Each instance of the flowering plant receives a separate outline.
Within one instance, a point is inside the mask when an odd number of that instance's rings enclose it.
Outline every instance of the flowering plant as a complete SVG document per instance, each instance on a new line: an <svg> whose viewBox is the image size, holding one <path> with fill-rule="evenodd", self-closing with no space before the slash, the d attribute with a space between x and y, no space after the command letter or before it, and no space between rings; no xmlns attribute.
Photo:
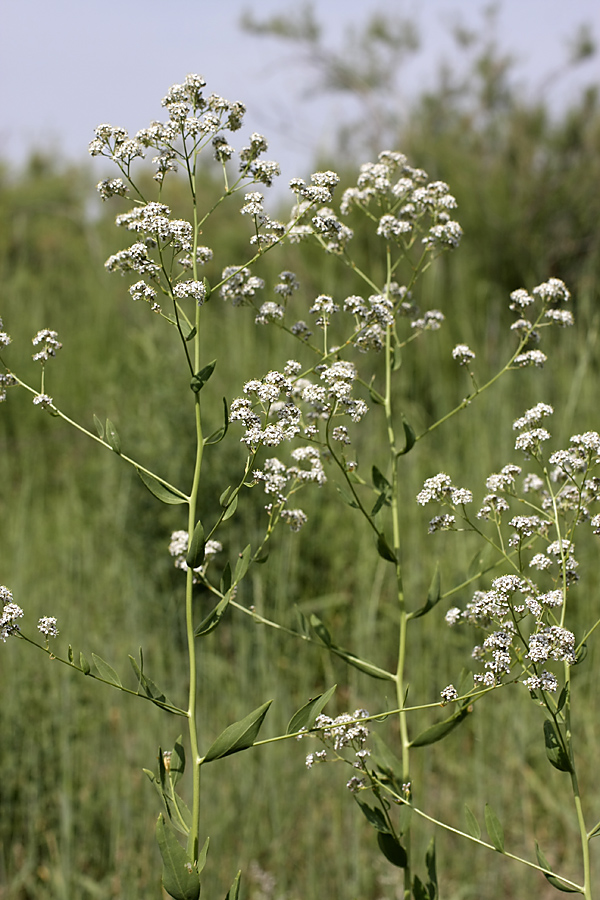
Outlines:
<svg viewBox="0 0 600 900"><path fill-rule="evenodd" d="M15 385L32 393L34 405L72 426L131 466L157 501L186 508L186 521L170 537L169 552L185 579L184 619L187 651L187 698L173 704L145 670L143 655L130 658L136 683L131 689L102 657L56 651L49 641L59 636L55 617L40 618L41 643L19 627L24 612L3 585L1 638L20 637L73 669L186 720L187 736L174 739L173 750L159 752L157 771L145 770L163 806L155 830L163 862L163 887L174 900L197 900L208 849L207 825L201 815L201 772L208 763L279 739L319 739L323 748L307 754L307 767L330 760L346 762L354 770L346 785L377 836L378 848L389 863L402 871L404 897L432 900L438 896L434 845L426 852L426 881L418 875L410 838L415 816L541 871L554 887L591 896L589 842L600 828L585 829L571 730L571 668L579 662L596 623L579 639L568 626L569 590L577 580L574 529L589 522L600 533L600 516L589 509L598 499L600 479L592 473L600 460L600 437L594 432L572 437L569 447L544 458L543 443L551 437L542 424L553 408L540 402L515 422L516 447L535 468L520 484L521 466L510 463L488 478L482 506L474 517L467 512L474 495L443 472L427 479L417 498L419 504L439 503L448 511L431 519L429 532L469 530L479 535L496 554L493 564L479 566L460 589L476 584L498 565L507 567L461 609L455 605L445 613L449 626L473 625L482 637L472 653L478 670L417 703L408 703L407 647L410 627L456 591L442 592L437 571L424 604L406 595L402 551L401 466L420 441L467 407L509 370L542 366L547 358L537 346L544 328L573 324L567 287L558 279L511 293L510 308L517 316L505 362L483 385L476 376L475 353L461 341L451 355L469 377L470 394L418 434L400 409L395 388L405 350L442 326L444 315L437 309L420 310L416 303L418 283L439 256L460 246L462 230L452 216L457 205L448 186L409 164L404 154L389 151L362 166L356 185L346 189L335 209L336 172L328 171L290 182L295 202L285 223L266 213L260 185L269 186L279 172L277 164L261 158L268 146L262 135L252 133L235 172L230 135L242 127L244 107L214 95L204 96L204 79L191 74L162 99L168 118L130 136L124 129L101 124L89 151L116 164L121 174L97 185L102 199L131 198L132 210L117 216L117 225L134 234L134 243L107 259L106 270L135 278L128 291L133 301L142 302L169 327L189 384L188 403L195 426L195 458L187 485L176 485L127 454L112 421L95 419L96 433L69 418L47 390L46 366L61 347L57 333L45 328L32 339L42 374L39 387L28 384L8 365L9 334L0 331L2 400ZM477 702L517 682L545 709L544 738L550 764L570 776L583 854L583 884L556 875L538 847L536 863L506 851L502 826L489 804L486 808L487 843L472 812L468 811L466 832L435 818L419 806L419 785L413 782L412 752L442 740L466 720ZM239 601L238 589L251 567L265 561L275 529L283 523L296 533L308 520L295 498L308 484L320 489L334 480L342 499L372 535L376 554L386 563L396 597L397 661L393 669L343 648L316 615L302 616L300 631L287 628ZM292 714L285 734L257 741L271 701L265 701L204 746L197 686L197 644L233 611L317 645L385 686L380 709L371 715L363 708L333 718L322 712L336 690L330 686ZM258 327L273 327L297 344L296 358L278 359L278 367L240 375L240 395L225 405L222 426L206 435L205 407L211 404L209 383L218 361L205 358L211 339L203 327L203 310L209 302L251 307ZM297 316L302 290L295 273L284 269L264 300L265 281L253 272L258 261L280 244L311 242L354 272L357 292L344 298L323 294L307 300L304 318ZM241 214L251 224L250 251L243 261L218 260L219 249L201 245L216 207L244 192ZM232 435L245 457L230 484L219 488L219 514L209 519L200 505L204 455ZM222 529L251 491L262 494L266 521L257 544L229 549ZM198 186L200 154L211 150L224 178L218 203L204 210ZM355 451L364 418L381 431L387 464L366 466ZM178 219L163 201L163 185L180 168L188 185L189 219ZM345 223L363 220L375 233L377 254L371 270L361 266L352 250L356 231ZM151 152L157 199L148 199L134 164ZM410 719L418 710L430 713L450 704L451 714L415 734ZM374 725L396 715L399 741L393 749L383 742ZM191 760L191 805L176 790L186 768L186 745ZM200 589L213 599L211 609L200 617L195 599ZM237 899L241 884L238 872L227 896Z"/></svg>

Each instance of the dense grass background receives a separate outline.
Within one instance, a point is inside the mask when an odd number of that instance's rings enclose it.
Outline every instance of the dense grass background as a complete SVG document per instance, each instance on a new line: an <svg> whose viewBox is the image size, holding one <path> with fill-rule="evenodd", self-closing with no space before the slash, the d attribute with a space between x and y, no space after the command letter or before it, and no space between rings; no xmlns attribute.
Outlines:
<svg viewBox="0 0 600 900"><path fill-rule="evenodd" d="M438 262L420 286L419 306L442 308L448 320L441 332L426 335L405 354L397 399L418 432L462 399L469 387L449 355L456 341L465 341L477 352L480 381L499 366L511 345L507 294L557 275L573 291L576 329L545 335L546 369L513 373L405 457L402 490L407 593L414 607L422 603L438 557L445 590L461 580L478 545L451 533L427 537L428 513L413 502L424 478L442 469L481 497L486 475L515 459L511 421L539 399L556 405L552 432L559 445L574 431L597 429L600 111L592 91L556 121L541 104L459 102L441 91L417 104L397 144L433 176L450 182L466 237L459 252ZM185 525L180 509L158 505L127 465L32 406L29 396L13 390L0 411L0 577L24 608L30 629L40 614L57 615L61 630L58 646L99 653L125 677L128 656L143 646L148 672L176 702L184 702L186 676L181 581L167 553L170 531ZM3 900L148 899L161 897L159 857L153 835L158 800L140 768L154 768L158 746L171 747L182 725L153 707L86 680L13 639L0 647L0 896ZM125 280L105 274L102 263L124 240L112 225L115 208L96 210L89 172L35 156L23 171L0 176L0 313L14 342L7 355L21 375L31 370L29 340L42 327L56 328L65 348L49 368L48 391L65 412L91 429L93 413L114 420L126 452L183 486L189 477L193 450L187 382L173 334L143 306L130 301ZM399 878L379 857L373 833L345 789L346 773L331 766L305 771L302 744L268 747L205 768L203 822L212 842L202 896L223 896L238 868L244 868L248 899L400 897ZM577 842L565 778L547 764L541 737L542 718L522 688L496 694L448 739L416 756L415 782L428 810L461 828L464 800L480 817L490 801L505 825L508 849L534 859L534 837L563 874L578 878ZM371 539L330 485L301 499L311 521L301 534L278 533L269 563L252 571L239 599L293 628L296 608L323 616L339 642L383 664L393 665L396 638L394 601L384 562L374 554ZM333 711L382 708L380 687L325 653L233 614L200 645L200 691L205 747L229 723L271 697L275 699L265 732L278 733L307 698L338 682ZM297 353L277 332L254 326L251 310L228 308L216 297L204 309L206 359L219 347L219 364L206 394L209 415L219 425L222 396L238 396L242 383ZM539 875L438 834L442 895L447 899L553 894ZM413 628L409 664L412 696L430 700L468 664L472 636L446 627L443 604ZM575 674L575 724L590 822L600 817L600 799L595 776L599 733L597 649L591 640L587 662ZM262 267L266 279L289 267L300 276L303 311L320 292L344 298L358 287L339 263L306 247L269 254ZM210 520L222 491L244 464L234 427L225 441L207 455L201 516ZM218 251L215 269L245 259L248 235L235 205L216 218L206 241ZM591 623L598 608L597 543L577 543L581 569L575 627ZM260 533L262 498L249 494L228 527L226 551L231 558ZM380 463L376 409L356 445L359 458ZM372 237L356 239L366 263L373 259ZM393 745L396 725L389 721L380 731ZM432 830L422 827L419 852L426 848ZM206 174L206 200L218 190Z"/></svg>

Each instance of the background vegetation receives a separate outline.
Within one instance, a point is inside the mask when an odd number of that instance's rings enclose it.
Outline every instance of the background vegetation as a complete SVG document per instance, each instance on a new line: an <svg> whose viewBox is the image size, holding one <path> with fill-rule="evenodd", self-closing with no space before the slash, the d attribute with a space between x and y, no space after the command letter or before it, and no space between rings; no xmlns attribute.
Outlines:
<svg viewBox="0 0 600 900"><path fill-rule="evenodd" d="M481 493L485 476L513 459L511 421L539 399L556 406L553 435L562 442L575 430L598 429L598 353L600 250L600 110L597 92L590 90L562 114L552 116L543 100L523 101L511 87L509 68L492 45L476 51L471 77L459 86L448 77L395 127L393 145L432 176L449 182L466 237L460 250L434 267L416 299L421 308L440 308L448 318L442 331L428 335L403 361L403 409L417 432L461 399L468 389L450 354L455 342L467 342L476 352L481 380L498 365L509 337L508 293L555 276L566 281L575 298L576 328L547 339L545 370L515 373L404 459L404 545L408 595L421 602L439 557L445 591L460 581L478 547L450 533L427 537L428 515L413 502L424 478L442 470ZM153 832L158 803L141 767L153 768L159 744L172 747L177 725L153 708L70 673L13 640L0 647L0 896L1 900L158 899L160 867ZM184 526L177 508L160 507L127 466L33 407L28 395L14 391L0 409L0 576L33 623L38 615L57 615L63 639L88 655L95 650L123 673L127 655L142 645L150 674L175 695L182 680L181 583L166 550L171 530ZM22 171L0 173L0 313L14 341L10 358L24 360L32 335L42 326L56 329L65 347L53 367L50 393L69 415L90 427L93 413L111 417L132 455L175 481L189 472L191 446L184 372L175 364L170 336L143 305L130 302L124 281L104 272L103 261L122 244L112 224L116 207L97 209L89 171L35 155ZM395 897L399 889L335 767L305 771L303 745L287 745L214 763L206 782L204 805L214 864L205 870L204 897L222 896L241 866L250 900ZM500 691L422 763L421 783L431 810L461 827L463 800L479 813L492 801L507 831L507 847L532 859L534 836L563 875L575 875L571 820L561 793L561 776L547 765L538 721L525 690ZM311 520L302 533L276 536L277 562L255 570L240 600L294 628L297 607L323 616L339 642L379 661L394 652L394 603L387 591L384 562L372 553L371 541L328 486L304 503ZM232 616L203 643L200 694L208 743L231 721L273 696L270 729L280 730L307 698L338 682L333 712L370 705L370 681L334 658L256 625L249 617ZM250 309L230 309L215 297L206 308L206 353L226 347L212 381L215 428L220 422L222 396L237 397L244 379L262 375L269 351L280 346L281 335L254 324ZM482 851L467 850L444 836L438 847L442 892L448 898L551 895L543 879ZM442 609L422 620L421 638L412 645L412 690L433 700L469 660L470 635L448 630ZM309 302L320 292L342 298L356 290L351 278L333 258L318 258L308 249L289 248L264 259L265 278L292 267ZM597 649L591 641L590 663L573 678L581 703L574 716L584 747L585 793L600 806L595 763L599 738ZM235 429L207 462L203 503L210 511L243 459ZM248 242L244 222L235 211L219 219L207 242L231 263L244 258ZM250 496L230 524L231 551L251 541L263 514L259 497ZM577 547L583 576L577 590L582 606L598 605L597 544ZM358 460L374 432L365 428ZM347 173L354 173L359 157L347 160ZM217 191L207 172L205 195ZM369 259L369 237L363 237L361 252ZM394 725L383 735L393 743Z"/></svg>

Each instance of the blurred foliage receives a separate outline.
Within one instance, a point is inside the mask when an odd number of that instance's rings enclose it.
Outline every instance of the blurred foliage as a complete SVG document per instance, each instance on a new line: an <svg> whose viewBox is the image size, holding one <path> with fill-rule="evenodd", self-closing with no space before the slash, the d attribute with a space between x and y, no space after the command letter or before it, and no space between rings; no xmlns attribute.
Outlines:
<svg viewBox="0 0 600 900"><path fill-rule="evenodd" d="M448 427L439 429L405 458L404 480L406 591L417 607L424 598L438 556L445 591L461 579L477 546L450 533L427 538L427 516L413 501L423 479L443 468L480 496L485 476L513 459L510 422L538 399L555 404L554 436L561 442L574 430L597 429L600 178L600 112L597 92L591 89L561 115L551 115L544 97L528 102L510 84L510 64L488 40L459 33L475 60L466 78L446 71L438 88L419 99L402 122L390 115L376 138L386 136L432 177L446 180L458 199L464 246L429 272L416 303L445 311L447 324L405 352L398 401L418 432L462 399L468 389L449 352L459 340L476 350L481 381L497 367L509 339L508 293L557 275L573 291L577 327L544 340L549 362L545 371L513 373ZM128 655L143 645L149 673L173 698L182 682L181 581L166 552L170 531L183 526L180 509L159 506L127 466L33 407L28 395L13 390L0 409L0 575L33 623L38 615L57 615L63 639L84 652L98 652L125 677ZM154 847L155 797L140 768L153 768L159 744L172 747L178 725L149 705L105 690L12 641L0 647L3 699L0 710L0 899L160 898L158 853ZM173 482L186 484L191 464L190 410L175 337L144 305L131 303L125 281L105 273L102 262L125 242L112 223L120 204L98 207L88 171L35 155L21 172L0 172L0 314L14 342L7 352L18 371L35 372L26 348L39 327L56 328L65 347L49 371L49 391L66 413L93 430L92 413L114 420L126 451ZM397 895L348 793L327 769L303 772L304 746L271 747L214 764L205 781L205 817L212 835L205 896L224 895L238 866L248 870L247 895L250 899ZM513 850L533 858L533 834L565 875L577 864L570 851L572 827L560 781L550 774L529 698L507 690L423 760L420 778L434 812L461 828L458 796L480 813L491 796ZM272 562L257 568L238 599L295 628L295 606L324 618L338 642L386 665L395 652L395 605L371 541L327 486L303 502L311 520L303 533L277 535ZM338 682L333 712L372 704L371 685L364 677L313 647L300 654L293 640L267 631L247 617L230 616L201 646L200 694L208 743L231 721L274 696L269 726L274 734L309 697ZM242 382L298 352L278 331L254 326L252 309L230 309L216 296L205 307L206 360L220 356L211 387L210 428L220 425L223 399L239 395ZM541 879L443 839L438 850L445 896L498 898L515 894L545 896ZM426 617L411 648L411 692L431 696L457 676L469 653L469 636L447 629L440 614ZM267 254L257 272L270 283L283 268L296 270L305 302L324 292L343 300L357 284L337 260L302 245ZM598 692L593 645L587 665L573 675L584 704L576 719L583 745L585 792L599 801L594 781ZM218 252L205 274L215 284L221 268L249 257L247 222L224 206L212 221L205 240ZM241 469L243 456L233 425L227 440L207 454L202 503L208 519L216 513L219 493ZM249 494L231 521L226 552L231 560L258 532L262 504ZM594 546L581 545L582 597L598 594ZM382 37L401 33L374 25L363 35L365 72ZM356 446L358 457L377 460L376 428L368 427ZM355 240L366 269L374 257L373 236L358 229ZM183 187L173 178L164 200L183 216ZM359 150L351 146L343 180L354 179ZM207 205L218 196L219 187L207 172L204 190ZM305 27L305 41L320 41L315 23ZM330 87L343 71L321 72ZM380 729L393 742L395 724Z"/></svg>

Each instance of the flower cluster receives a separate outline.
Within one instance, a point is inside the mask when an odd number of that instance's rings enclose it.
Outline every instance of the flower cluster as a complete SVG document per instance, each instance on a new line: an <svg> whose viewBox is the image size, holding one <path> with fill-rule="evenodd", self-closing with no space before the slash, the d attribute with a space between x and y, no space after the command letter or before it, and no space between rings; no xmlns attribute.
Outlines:
<svg viewBox="0 0 600 900"><path fill-rule="evenodd" d="M543 445L552 437L543 425L553 412L551 405L539 402L514 421L512 429L518 433L515 446L538 465L540 474L528 473L522 481L522 492L531 511L523 515L523 501L518 493L517 478L523 473L520 466L509 464L486 479L487 494L476 518L493 521L498 532L498 546L506 548L502 553L513 568L512 573L495 577L489 590L477 590L464 609L453 607L445 615L449 626L466 621L484 632L485 638L473 651L474 658L483 664L484 672L475 675L475 681L487 687L497 686L518 664L527 677L522 681L530 690L555 691L558 685L556 676L542 667L549 662L576 663L576 637L564 624L568 589L579 579L573 534L577 525L590 521L594 533L600 533L600 514L592 515L589 506L600 501L600 478L592 473L600 463L600 436L596 431L573 435L567 449L556 451L545 458ZM431 502L457 503L450 477L442 473L426 481L417 499L421 503ZM439 516L430 523L430 531L454 527L453 518ZM511 507L511 503L519 504L519 512L504 523L503 516ZM536 582L530 573L536 572L545 584ZM463 509L463 517L469 526L474 528ZM507 537L504 530L507 526L511 531Z"/></svg>
<svg viewBox="0 0 600 900"><path fill-rule="evenodd" d="M315 733L325 746L323 750L308 754L306 758L306 767L310 769L316 762L326 762L328 758L328 750L332 751L336 759L342 758L348 760L342 754L344 750L348 748L354 752L353 768L358 769L366 773L366 761L371 753L365 746L369 736L369 730L362 720L368 717L368 712L364 709L356 709L353 714L344 713L333 719L328 716L321 714L317 717L311 733ZM349 781L347 786L350 791L355 792L366 786L365 778L354 776Z"/></svg>
<svg viewBox="0 0 600 900"><path fill-rule="evenodd" d="M43 365L51 357L55 357L57 351L62 348L62 344L57 339L58 337L57 332L47 329L41 329L32 339L32 344L36 347L41 345L41 349L35 353L32 357L34 361L41 361Z"/></svg>
<svg viewBox="0 0 600 900"><path fill-rule="evenodd" d="M24 616L23 609L15 603L11 592L5 585L0 585L0 603L2 606L2 613L0 617L0 640L6 642L7 638L18 633L20 629L17 621ZM40 617L37 628L46 638L58 636L57 621L55 617Z"/></svg>
<svg viewBox="0 0 600 900"><path fill-rule="evenodd" d="M550 280L535 287L530 293L521 287L510 294L510 309L517 314L519 318L510 326L524 345L537 344L540 339L539 329L554 324L564 327L574 324L572 312L559 307L570 300L570 293L562 281L556 278ZM548 358L541 350L525 346L514 358L512 363L513 367L542 367ZM524 316L524 310L528 310L529 319Z"/></svg>

